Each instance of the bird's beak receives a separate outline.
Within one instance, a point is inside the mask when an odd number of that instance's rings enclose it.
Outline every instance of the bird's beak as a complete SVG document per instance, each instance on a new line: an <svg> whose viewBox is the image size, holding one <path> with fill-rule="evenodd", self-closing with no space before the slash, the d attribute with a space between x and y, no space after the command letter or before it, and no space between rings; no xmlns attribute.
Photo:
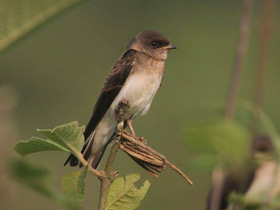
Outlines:
<svg viewBox="0 0 280 210"><path fill-rule="evenodd" d="M168 45L161 48L159 49L169 50L173 49L177 49L177 47L171 44Z"/></svg>
<svg viewBox="0 0 280 210"><path fill-rule="evenodd" d="M167 49L177 49L177 47L171 44L170 43L167 47Z"/></svg>

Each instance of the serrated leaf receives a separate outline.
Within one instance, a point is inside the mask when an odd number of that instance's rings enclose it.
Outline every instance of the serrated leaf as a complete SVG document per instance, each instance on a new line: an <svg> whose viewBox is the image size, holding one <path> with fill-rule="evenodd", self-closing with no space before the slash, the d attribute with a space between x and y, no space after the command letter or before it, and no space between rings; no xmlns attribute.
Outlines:
<svg viewBox="0 0 280 210"><path fill-rule="evenodd" d="M84 126L80 127L79 126L78 122L74 121L67 124L61 125L51 130L52 129L37 129L38 132L40 132L46 136L49 140L53 141L63 147L68 149L69 150L74 152L79 151L82 149L84 142L83 131L84 133Z"/></svg>
<svg viewBox="0 0 280 210"><path fill-rule="evenodd" d="M78 171L67 174L62 178L62 188L66 197L77 202L82 202L84 199L84 195L85 185L84 180L86 176L88 168L87 166L82 169Z"/></svg>
<svg viewBox="0 0 280 210"><path fill-rule="evenodd" d="M50 188L50 183L48 182L50 174L50 173L47 169L40 167L34 166L25 161L21 160L18 160L10 162L9 167L9 171L10 177L17 181L18 182L28 187L45 196L61 205L62 205L68 209L75 210L79 209L78 206L73 203L68 199L63 196L62 196Z"/></svg>
<svg viewBox="0 0 280 210"><path fill-rule="evenodd" d="M45 1L31 0L0 0L0 52L6 48L24 35L52 17L60 13L64 10L73 6L81 2L83 2L86 0L49 0Z"/></svg>
<svg viewBox="0 0 280 210"><path fill-rule="evenodd" d="M24 156L33 153L43 151L48 151L52 150L70 152L76 155L79 155L84 143L84 138L83 134L84 130L84 126L79 127L79 123L75 121L67 124L61 125L53 129L36 129L44 135L49 139L45 140L40 138L34 137L27 141L21 141L15 144L14 149L20 154Z"/></svg>
<svg viewBox="0 0 280 210"><path fill-rule="evenodd" d="M70 152L69 150L50 140L46 140L36 137L32 137L30 140L26 141L21 141L17 143L16 143L14 148L16 152L23 156L25 156L34 153L44 151L61 151Z"/></svg>
<svg viewBox="0 0 280 210"><path fill-rule="evenodd" d="M111 185L107 199L106 206L105 210L132 210L139 206L140 203L144 198L150 186L150 184L148 180L145 181L143 185L140 189L137 189L134 184L134 183L140 179L140 175L138 174L130 174L125 177L125 179L121 177L117 178Z"/></svg>

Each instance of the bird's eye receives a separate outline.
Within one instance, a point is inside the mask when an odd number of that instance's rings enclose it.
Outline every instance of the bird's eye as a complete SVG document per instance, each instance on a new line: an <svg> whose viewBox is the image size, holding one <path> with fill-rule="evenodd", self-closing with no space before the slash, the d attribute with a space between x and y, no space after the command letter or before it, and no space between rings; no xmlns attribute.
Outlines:
<svg viewBox="0 0 280 210"><path fill-rule="evenodd" d="M151 46L156 47L158 46L158 42L154 41L152 41L151 44Z"/></svg>

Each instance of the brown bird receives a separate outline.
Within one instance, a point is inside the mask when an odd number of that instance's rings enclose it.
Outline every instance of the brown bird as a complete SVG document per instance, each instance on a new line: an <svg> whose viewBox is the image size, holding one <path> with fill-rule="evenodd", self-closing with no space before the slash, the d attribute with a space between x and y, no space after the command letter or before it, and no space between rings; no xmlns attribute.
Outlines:
<svg viewBox="0 0 280 210"><path fill-rule="evenodd" d="M124 114L125 123L130 129L133 135L135 134L132 124L132 120L138 115L145 115L149 109L155 95L161 85L165 67L165 62L171 49L176 49L165 36L157 32L150 30L146 30L141 32L134 38L130 41L126 49L109 73L100 95L95 105L92 116L85 130L84 135L85 143L82 152L86 160L91 164L93 168L97 167L108 144L113 139L117 129L117 121L115 117L115 111L120 102L126 100L129 105ZM78 160L74 155L70 155L64 165L70 161L70 165L74 166L78 165Z"/></svg>
<svg viewBox="0 0 280 210"><path fill-rule="evenodd" d="M216 173L213 173L213 177L212 186L209 194L207 203L206 210L229 210L233 209L233 205L229 203L228 199L230 194L233 192L236 192L244 195L244 198L250 199L251 198L263 198L263 200L270 198L269 195L274 197L273 192L274 191L280 192L279 186L274 186L274 182L275 184L279 178L277 171L278 164L276 160L270 157L275 151L275 146L273 142L269 137L265 136L258 136L253 139L251 147L252 163L256 155L261 155L266 157L267 159L265 162L263 159L262 163L252 168L247 166L249 170L243 174L239 171L227 171L229 172L216 171Z"/></svg>

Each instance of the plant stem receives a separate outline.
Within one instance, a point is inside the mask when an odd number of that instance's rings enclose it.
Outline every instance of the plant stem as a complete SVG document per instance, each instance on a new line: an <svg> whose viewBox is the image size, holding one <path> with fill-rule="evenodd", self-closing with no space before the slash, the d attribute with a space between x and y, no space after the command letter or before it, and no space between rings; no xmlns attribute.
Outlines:
<svg viewBox="0 0 280 210"><path fill-rule="evenodd" d="M84 158L82 154L79 152L74 150L76 149L72 148L72 151L75 151L75 155L82 164L84 166L88 166L88 171L90 172L99 178L100 178L104 175L101 172L93 168L92 167Z"/></svg>
<svg viewBox="0 0 280 210"><path fill-rule="evenodd" d="M105 210L107 198L110 186L116 174L112 174L111 171L120 143L121 139L121 136L119 135L116 140L112 148L108 159L106 164L104 174L101 178L101 187L100 194L98 210ZM119 124L122 124L122 125L117 127L119 127L119 132L122 132L123 127L123 122Z"/></svg>
<svg viewBox="0 0 280 210"><path fill-rule="evenodd" d="M7 172L5 168L8 158L8 154L5 148L10 148L12 142L15 142L16 136L17 131L15 123L13 119L13 115L15 107L17 104L17 99L16 94L12 86L0 84L0 89L0 160L1 158L0 165L1 170L0 177L0 181L1 209L6 209L10 208L10 204L14 201L12 198L13 193L12 184Z"/></svg>
<svg viewBox="0 0 280 210"><path fill-rule="evenodd" d="M209 196L210 201L208 205L210 205L207 207L211 210L215 210L220 209L220 205L222 197L221 195L223 190L224 184L225 174L222 168L218 167L213 171L212 178L212 188L211 192Z"/></svg>
<svg viewBox="0 0 280 210"><path fill-rule="evenodd" d="M224 118L228 120L233 118L235 111L241 78L241 73L247 49L249 33L250 29L252 12L253 8L253 0L244 0L244 5L243 12L240 23L240 28L239 41L237 45L236 53L235 58L231 80L231 82L227 98L226 107ZM210 198L208 204L208 209L213 210L219 209L222 195L223 187L224 189L225 172L220 168L216 168L212 174L213 194L210 194Z"/></svg>
<svg viewBox="0 0 280 210"><path fill-rule="evenodd" d="M241 20L240 27L240 31L239 40L237 48L235 60L233 70L231 81L231 83L228 94L227 101L225 116L226 119L230 119L234 115L239 88L240 84L241 76L241 72L244 61L245 56L247 49L249 33L250 29L252 12L253 4L253 0L244 0L244 8Z"/></svg>
<svg viewBox="0 0 280 210"><path fill-rule="evenodd" d="M264 91L265 85L265 81L268 70L268 64L269 52L271 44L271 40L273 31L274 30L273 17L275 13L275 0L263 0L262 3L262 13L260 29L259 42L259 47L258 52L256 80L254 99L254 104L255 104L257 108L261 108L263 104ZM257 135L258 133L259 127L258 129L259 123L259 117L258 115L256 116L252 116L251 129L253 135Z"/></svg>
<svg viewBox="0 0 280 210"><path fill-rule="evenodd" d="M119 144L119 148L125 152L138 164L149 173L153 176L157 178L159 176L150 169L152 169L158 172L161 172L164 168L166 164L168 166L182 176L192 187L193 183L190 179L189 179L187 175L177 167L166 159L166 157L161 154L147 145L141 141L139 137L134 137L130 135L126 132L125 131L119 134L120 137L122 137L122 141L120 145ZM130 144L127 143L130 142Z"/></svg>

